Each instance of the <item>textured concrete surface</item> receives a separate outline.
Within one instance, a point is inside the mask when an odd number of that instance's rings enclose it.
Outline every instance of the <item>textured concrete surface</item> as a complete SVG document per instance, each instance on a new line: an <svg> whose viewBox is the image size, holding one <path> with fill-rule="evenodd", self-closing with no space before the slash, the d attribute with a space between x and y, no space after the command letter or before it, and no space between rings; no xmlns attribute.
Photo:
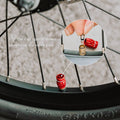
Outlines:
<svg viewBox="0 0 120 120"><path fill-rule="evenodd" d="M66 72L65 69L69 64L71 62L65 58L63 54L61 54L60 45L60 39L63 28L60 27L47 20L38 14L33 15L35 27L39 45L39 49L44 73L44 77L47 85L56 86L56 74L65 72L66 79L67 81L67 86L78 86L78 83L73 63L72 65L71 63ZM41 84L41 77L36 51L34 44L34 39L32 31L32 28L29 15L28 17L21 18L9 29L9 33L10 55L10 76L18 80L34 84ZM108 15L93 7L88 4L86 4L90 13L92 20L99 24L103 28L106 33L107 38L108 46L116 50L120 51L120 21L117 19ZM80 76L83 86L87 86L96 85L112 82L113 81L112 76L109 70L104 58L102 57L98 62L92 65L83 67L78 66ZM62 9L63 9L66 22L68 24L75 20L80 19L88 19L87 15L84 9L82 2L81 2L70 5L61 4ZM101 7L115 15L120 17L120 0L87 0L100 7ZM0 74L6 75L6 47L5 34L0 39ZM120 73L119 75L120 67L120 56L115 53L111 52L108 49L106 52L109 60L114 72L119 79L120 77ZM52 9L43 13L45 15L53 19L62 24L62 20L57 6ZM5 0L1 0L0 5L0 20L5 19ZM19 12L13 5L9 4L9 17L11 17L19 14ZM5 22L0 25L0 34L5 28ZM13 21L9 21L10 24Z"/></svg>

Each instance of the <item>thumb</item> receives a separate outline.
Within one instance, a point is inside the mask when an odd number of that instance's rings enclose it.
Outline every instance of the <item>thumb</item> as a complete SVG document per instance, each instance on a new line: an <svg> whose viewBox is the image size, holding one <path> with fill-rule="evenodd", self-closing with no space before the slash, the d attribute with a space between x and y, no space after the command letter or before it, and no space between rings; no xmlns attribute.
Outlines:
<svg viewBox="0 0 120 120"><path fill-rule="evenodd" d="M64 30L66 35L68 36L73 34L74 33L74 29L72 25L73 24L69 24Z"/></svg>

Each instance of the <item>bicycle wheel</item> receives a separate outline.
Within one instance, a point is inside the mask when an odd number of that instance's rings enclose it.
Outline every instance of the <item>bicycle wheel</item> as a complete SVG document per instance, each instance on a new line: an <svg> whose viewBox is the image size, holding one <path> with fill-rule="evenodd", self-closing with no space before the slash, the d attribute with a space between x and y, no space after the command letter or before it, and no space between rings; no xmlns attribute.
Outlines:
<svg viewBox="0 0 120 120"><path fill-rule="evenodd" d="M35 6L27 3L27 0L18 0L20 1L8 0L20 10L22 11L19 16L8 18L8 1L6 0L6 19L1 21L0 23L6 23L6 29L2 32L0 36L2 41L3 34L6 33L5 40L6 40L7 56L7 76L0 75L0 111L1 109L0 115L6 118L13 119L23 120L32 119L39 120L37 119L52 120L93 120L116 120L120 118L120 105L119 100L120 102L119 92L120 88L119 84L119 80L117 79L113 69L112 68L114 62L108 60L106 53L103 52L104 57L103 57L100 63L104 66L105 62L103 63L104 58L107 63L108 69L110 69L110 73L107 78L110 79L108 84L99 85L87 87L82 87L85 85L81 83L79 71L81 70L87 73L86 68L91 70L92 67L88 66L84 68L79 68L76 64L72 64L70 71L73 72L73 76L77 77L77 81L78 87L76 89L73 84L72 87L67 87L64 91L60 91L57 87L47 87L45 81L50 80L52 77L45 73L45 68L46 61L43 63L41 56L43 56L44 52L43 48L41 49L38 44L37 38L36 34L35 27L37 27L39 23L35 24L33 20L33 14L37 13L38 14L61 27L61 30L65 29L66 23L61 7L60 2L61 2L65 5L64 1L61 1L52 0L48 2L47 0L45 2L41 0L41 1L36 3ZM23 82L12 79L12 74L10 76L14 63L10 69L10 63L13 59L9 57L12 50L9 45L10 43L9 39L10 39L9 29L19 18L30 14L30 21L32 25L33 35L35 42L35 50L37 51L38 63L33 69L35 69L35 67L40 70L40 74L38 78L42 80L41 85L35 85L28 83ZM93 1L91 2L82 0L76 3L70 4L73 10L73 5L79 7L80 3L84 7L90 20L91 18L87 7L86 6L87 3L101 10L106 13L114 18L115 16L115 21L120 19L119 17L102 9L95 5ZM63 25L57 22L41 13L47 10L55 10L57 9L52 7L57 6L63 21ZM60 71L59 67L55 69L51 69L52 73L52 76L54 76ZM117 50L108 47L106 48L110 50L116 53L120 54ZM66 73L67 79L72 77L71 73ZM62 38L59 41L59 45L63 46ZM117 73L119 69L117 63L113 66L117 67ZM8 26L8 20L14 20L11 22ZM57 53L60 53L60 46L57 50ZM59 57L59 55L56 55L53 51L54 57ZM115 25L116 29L120 27L117 25L119 24ZM119 41L117 40L117 46L119 46ZM35 17L36 23L38 18L39 17ZM62 55L61 60L65 59ZM19 63L19 59L17 59L17 64ZM105 78L99 77L102 79L105 81ZM22 57L26 59L26 55ZM46 60L49 58L44 56ZM28 68L32 66L30 63ZM24 54L24 49L21 54ZM30 56L29 60L33 59ZM98 77L99 72L97 75L93 75ZM88 75L85 75L89 77L94 78ZM18 48L22 51L21 47ZM52 81L56 84L55 80ZM102 35L103 39L104 39L103 33ZM111 82L113 79L115 82ZM118 5L120 4L118 0ZM44 49L46 50L48 46ZM17 54L18 52L13 52ZM48 59L53 60L52 58ZM57 46L56 44L53 46ZM46 52L46 56L48 55ZM97 66L97 62L95 65ZM47 49L50 50L51 48ZM24 28L23 31L24 34ZM33 58L34 61L34 55ZM115 2L110 2L113 3ZM55 29L58 30L60 29ZM104 49L104 44L103 47ZM83 77L84 73L82 76ZM15 47L14 50L15 51ZM35 70L34 73L35 74Z"/></svg>

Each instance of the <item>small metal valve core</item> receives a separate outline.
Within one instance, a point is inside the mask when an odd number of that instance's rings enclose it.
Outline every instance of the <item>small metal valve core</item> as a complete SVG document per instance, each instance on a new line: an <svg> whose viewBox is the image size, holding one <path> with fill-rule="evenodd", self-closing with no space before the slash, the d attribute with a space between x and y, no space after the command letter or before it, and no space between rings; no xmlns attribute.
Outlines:
<svg viewBox="0 0 120 120"><path fill-rule="evenodd" d="M86 54L86 49L85 44L84 46L83 44L79 46L79 53L81 56L85 56Z"/></svg>
<svg viewBox="0 0 120 120"><path fill-rule="evenodd" d="M85 35L83 34L84 35L80 36L81 41L81 45L79 47L79 52L80 56L85 56L86 54L86 46L84 44Z"/></svg>

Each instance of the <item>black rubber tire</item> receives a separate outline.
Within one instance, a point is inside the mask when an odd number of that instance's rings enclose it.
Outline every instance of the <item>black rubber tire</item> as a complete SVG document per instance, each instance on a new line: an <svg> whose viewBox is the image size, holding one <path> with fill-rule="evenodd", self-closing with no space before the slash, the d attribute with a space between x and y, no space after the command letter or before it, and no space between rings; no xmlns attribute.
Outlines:
<svg viewBox="0 0 120 120"><path fill-rule="evenodd" d="M120 106L110 108L95 110L88 110L82 111L84 110L78 111L67 111L55 110L43 109L37 108L26 106L21 105L5 101L1 100L0 101L0 116L2 116L6 118L8 118L12 120L116 120L120 118Z"/></svg>
<svg viewBox="0 0 120 120"><path fill-rule="evenodd" d="M19 120L28 120L32 119L39 120L114 120L120 118L120 96L119 94L120 88L117 84L113 83L105 85L98 86L85 88L86 92L82 92L77 88L71 88L67 89L63 92L61 92L56 88L47 87L47 89L42 91L42 87L37 85L32 85L25 83L20 82L12 79L11 78L9 82L6 82L6 77L0 76L0 115L5 117L8 118Z"/></svg>

